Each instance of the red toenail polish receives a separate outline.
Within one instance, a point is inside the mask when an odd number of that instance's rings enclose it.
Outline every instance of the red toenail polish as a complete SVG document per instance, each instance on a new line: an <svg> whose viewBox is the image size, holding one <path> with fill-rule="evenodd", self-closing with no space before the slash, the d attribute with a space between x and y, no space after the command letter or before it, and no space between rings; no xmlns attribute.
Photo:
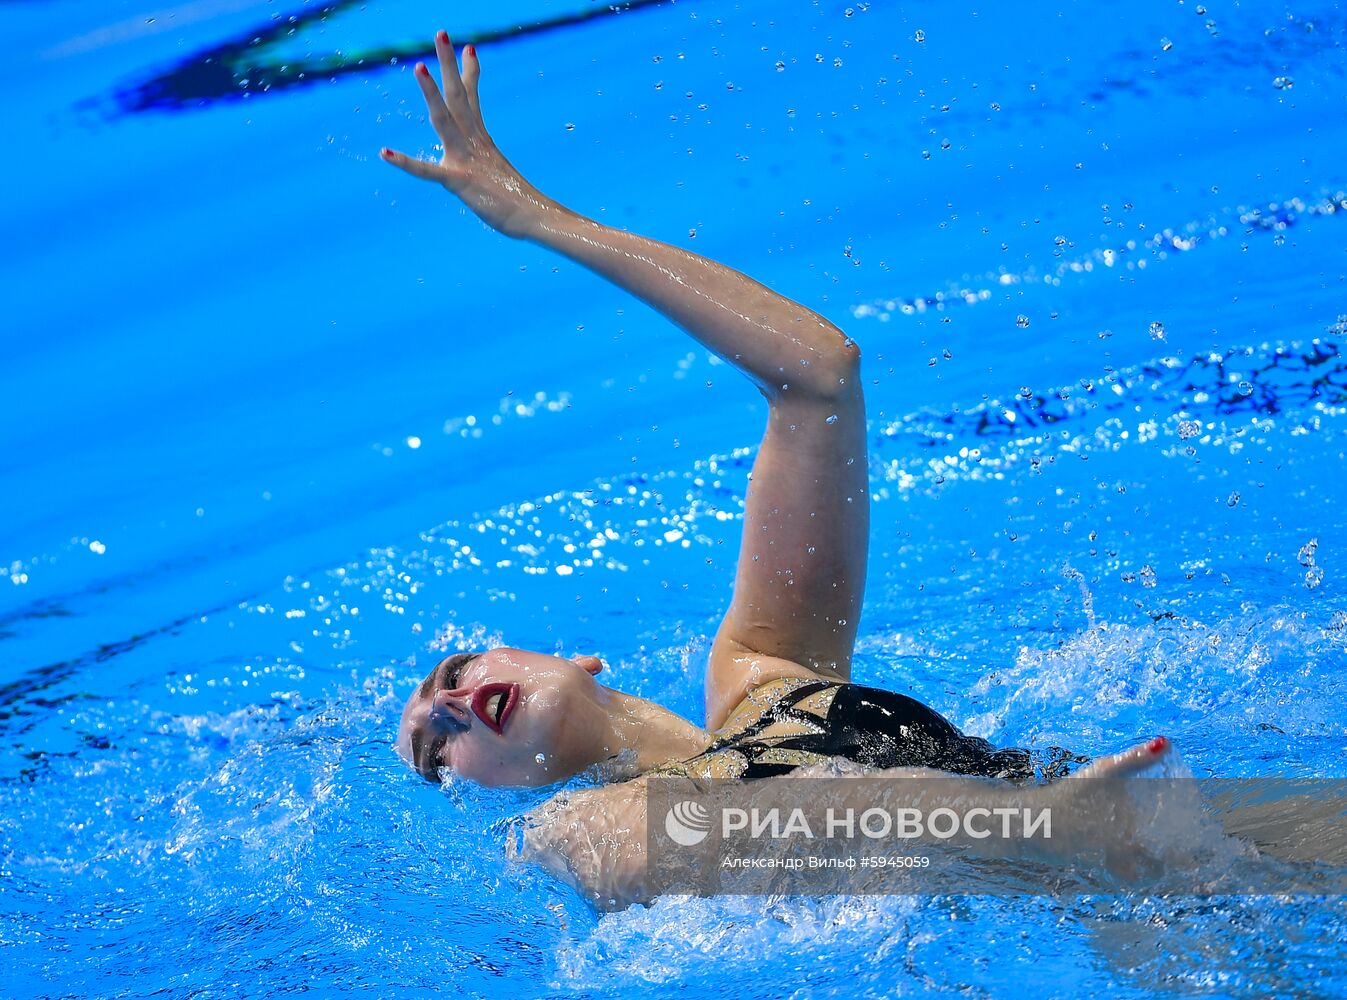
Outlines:
<svg viewBox="0 0 1347 1000"><path fill-rule="evenodd" d="M1155 738L1147 744L1147 749L1153 754L1160 754L1168 747L1169 741L1164 736Z"/></svg>

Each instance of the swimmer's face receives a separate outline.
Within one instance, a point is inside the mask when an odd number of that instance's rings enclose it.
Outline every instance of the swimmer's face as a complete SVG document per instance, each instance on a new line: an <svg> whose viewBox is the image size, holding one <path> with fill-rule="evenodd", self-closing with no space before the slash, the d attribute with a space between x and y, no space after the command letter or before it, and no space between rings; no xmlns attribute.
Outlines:
<svg viewBox="0 0 1347 1000"><path fill-rule="evenodd" d="M565 779L606 757L605 740L609 731L601 687L594 679L603 666L596 657L563 658L506 647L479 654L457 654L442 660L413 694L404 708L397 743L398 752L428 780L439 781L439 768L447 766L461 776L485 785L541 786Z"/></svg>

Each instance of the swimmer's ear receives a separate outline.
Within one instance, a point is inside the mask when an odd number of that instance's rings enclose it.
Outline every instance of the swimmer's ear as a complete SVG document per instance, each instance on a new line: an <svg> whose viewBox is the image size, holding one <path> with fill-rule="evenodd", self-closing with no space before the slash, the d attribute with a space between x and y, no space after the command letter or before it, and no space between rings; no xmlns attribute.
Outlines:
<svg viewBox="0 0 1347 1000"><path fill-rule="evenodd" d="M597 676L604 668L604 664L598 657L591 655L576 655L571 658L573 662L585 670L592 676Z"/></svg>

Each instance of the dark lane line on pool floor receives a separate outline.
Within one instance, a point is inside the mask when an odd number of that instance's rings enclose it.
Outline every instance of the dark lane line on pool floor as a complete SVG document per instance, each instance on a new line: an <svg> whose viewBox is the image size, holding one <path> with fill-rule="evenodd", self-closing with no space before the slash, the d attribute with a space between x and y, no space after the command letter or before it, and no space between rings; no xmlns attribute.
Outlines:
<svg viewBox="0 0 1347 1000"><path fill-rule="evenodd" d="M167 70L156 72L141 81L119 89L114 97L120 113L129 114L151 111L187 112L210 106L216 102L238 100L328 82L352 73L368 73L382 66L434 57L434 50L421 39L348 52L334 52L318 58L294 60L281 54L269 59L269 49L291 43L296 33L314 24L321 24L349 8L365 8L355 0L337 0L317 10L303 8L301 13L276 15L265 26L246 31L210 48L201 49ZM602 18L667 5L667 0L629 0L625 3L583 8L542 21L456 33L455 45L500 43L577 26ZM84 105L97 104L102 99L92 99Z"/></svg>

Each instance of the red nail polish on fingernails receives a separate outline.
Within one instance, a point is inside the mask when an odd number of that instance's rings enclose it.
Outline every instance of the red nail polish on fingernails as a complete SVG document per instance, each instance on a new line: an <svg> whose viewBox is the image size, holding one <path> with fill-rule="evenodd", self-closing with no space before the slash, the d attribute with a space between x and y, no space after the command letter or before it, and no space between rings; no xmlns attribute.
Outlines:
<svg viewBox="0 0 1347 1000"><path fill-rule="evenodd" d="M470 44L465 47L464 52L471 57L476 58L476 54L475 45Z"/></svg>
<svg viewBox="0 0 1347 1000"><path fill-rule="evenodd" d="M440 30L437 34L437 41L444 43L448 43L449 37L446 30Z"/></svg>
<svg viewBox="0 0 1347 1000"><path fill-rule="evenodd" d="M1151 754L1157 755L1165 751L1169 745L1169 740L1165 737L1161 736L1153 739L1147 744L1147 748Z"/></svg>
<svg viewBox="0 0 1347 1000"><path fill-rule="evenodd" d="M383 147L380 151L381 157L388 159L393 157L393 151L387 147Z"/></svg>

